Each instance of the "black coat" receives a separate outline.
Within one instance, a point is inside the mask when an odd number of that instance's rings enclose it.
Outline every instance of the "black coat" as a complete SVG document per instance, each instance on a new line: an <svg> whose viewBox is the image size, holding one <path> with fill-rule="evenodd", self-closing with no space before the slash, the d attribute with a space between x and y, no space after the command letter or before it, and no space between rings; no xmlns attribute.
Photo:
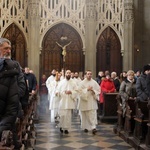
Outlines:
<svg viewBox="0 0 150 150"><path fill-rule="evenodd" d="M25 77L28 82L28 86L29 90L28 88L29 92L29 93L32 92L33 89L35 92L37 84L37 83L35 75L31 73L26 74L25 72Z"/></svg>
<svg viewBox="0 0 150 150"><path fill-rule="evenodd" d="M150 72L147 76L146 82L147 84L147 88L149 96L150 99Z"/></svg>
<svg viewBox="0 0 150 150"><path fill-rule="evenodd" d="M17 115L18 111L19 100L18 91L18 87L17 82L16 75L18 75L18 70L13 66L15 66L12 60L8 59L0 59L0 137L3 130L12 130L12 126L13 126L16 120Z"/></svg>
<svg viewBox="0 0 150 150"><path fill-rule="evenodd" d="M113 80L117 93L118 92L120 88L120 83L119 78L118 80L117 78Z"/></svg>
<svg viewBox="0 0 150 150"><path fill-rule="evenodd" d="M25 79L24 74L21 69L21 67L19 63L20 62L18 62L14 60L13 60L15 68L18 70L19 74L17 76L18 88L19 92L19 96L20 98L24 96L25 95L26 87Z"/></svg>
<svg viewBox="0 0 150 150"><path fill-rule="evenodd" d="M144 101L148 99L148 94L149 96L148 92L147 85L146 81L147 75L142 73L138 79L137 78L136 87L137 97L140 101Z"/></svg>

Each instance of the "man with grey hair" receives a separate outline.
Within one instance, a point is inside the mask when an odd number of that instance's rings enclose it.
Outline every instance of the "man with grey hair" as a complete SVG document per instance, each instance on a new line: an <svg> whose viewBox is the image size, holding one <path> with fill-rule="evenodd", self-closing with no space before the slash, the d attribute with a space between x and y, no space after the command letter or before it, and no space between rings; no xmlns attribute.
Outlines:
<svg viewBox="0 0 150 150"><path fill-rule="evenodd" d="M120 86L120 82L117 76L117 73L115 72L111 72L111 78L112 78L117 92L119 92Z"/></svg>
<svg viewBox="0 0 150 150"><path fill-rule="evenodd" d="M21 69L20 65L17 61L13 60L11 60L11 43L8 39L4 38L0 38L0 88L3 88L3 96L1 92L0 95L0 100L1 98L0 105L0 117L0 137L3 130L11 130L13 133L13 139L15 147L15 149L16 149L20 148L21 144L18 140L17 137L15 125L14 123L19 114L20 115L22 115L21 106L19 99L24 96L26 88L25 84L24 75ZM2 106L2 101L4 101Z"/></svg>
<svg viewBox="0 0 150 150"><path fill-rule="evenodd" d="M0 38L0 46L1 48L3 45L3 49L1 49L0 54L0 58L5 58L9 56L11 52L11 43L8 39L4 38Z"/></svg>
<svg viewBox="0 0 150 150"><path fill-rule="evenodd" d="M24 76L24 72L23 74L21 67L22 68L19 63L20 62L15 61L17 60L12 60L14 64L14 67L18 70L19 74L15 77L17 77L18 88L19 94L19 98L22 98L25 94L26 88ZM3 44L7 43L8 43L8 44L10 48L10 49L5 52L3 58L7 59L11 59L11 43L8 39L4 38L0 38L0 43L5 43Z"/></svg>

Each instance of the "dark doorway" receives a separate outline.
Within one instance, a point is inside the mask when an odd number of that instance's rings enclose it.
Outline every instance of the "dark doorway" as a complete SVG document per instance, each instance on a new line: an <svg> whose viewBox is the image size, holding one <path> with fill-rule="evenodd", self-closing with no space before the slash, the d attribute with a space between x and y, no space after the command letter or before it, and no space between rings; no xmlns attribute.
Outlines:
<svg viewBox="0 0 150 150"><path fill-rule="evenodd" d="M7 28L2 37L9 39L11 43L12 48L11 52L12 56L12 59L17 60L23 68L26 66L27 66L27 60L26 45L25 39L23 34L21 30L13 23L14 24L12 24Z"/></svg>
<svg viewBox="0 0 150 150"><path fill-rule="evenodd" d="M97 64L96 69L97 67L97 74L100 70L101 71L109 70L110 72L114 71L118 73L118 76L122 71L122 62L121 49L121 45L119 39L117 35L112 28L109 27L105 29L100 36L97 43Z"/></svg>
<svg viewBox="0 0 150 150"><path fill-rule="evenodd" d="M40 71L41 75L45 73L48 77L53 69L57 69L59 71L61 71L62 68L69 69L74 72L76 71L80 72L84 70L84 57L82 49L83 47L82 41L80 36L74 28L64 23L62 23L53 27L48 31L43 40L42 47L41 57L40 61L41 61ZM56 43L58 43L63 46L66 45L67 45L66 50L65 65L63 61L62 48Z"/></svg>

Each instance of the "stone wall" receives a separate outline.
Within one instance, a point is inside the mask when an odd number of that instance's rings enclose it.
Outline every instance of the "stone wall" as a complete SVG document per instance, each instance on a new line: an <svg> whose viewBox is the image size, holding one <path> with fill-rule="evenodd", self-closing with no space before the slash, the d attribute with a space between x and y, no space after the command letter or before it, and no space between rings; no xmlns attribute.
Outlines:
<svg viewBox="0 0 150 150"><path fill-rule="evenodd" d="M150 5L150 1L148 0L140 1L142 0L135 0L134 5L134 10L135 20L134 25L135 29L134 36L134 49L135 53L134 58L134 68L135 70L142 69L143 65L150 63L150 9L149 11Z"/></svg>

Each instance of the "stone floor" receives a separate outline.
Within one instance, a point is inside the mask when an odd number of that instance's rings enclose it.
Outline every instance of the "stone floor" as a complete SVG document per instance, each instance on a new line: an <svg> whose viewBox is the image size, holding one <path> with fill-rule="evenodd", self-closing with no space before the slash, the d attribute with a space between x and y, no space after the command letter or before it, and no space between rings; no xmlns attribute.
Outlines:
<svg viewBox="0 0 150 150"><path fill-rule="evenodd" d="M37 133L36 143L35 148L35 150L85 150L134 150L132 147L125 142L119 137L113 133L113 130L114 124L98 123L100 124L96 126L98 131L95 136L90 132L86 133L80 129L80 120L78 115L77 114L73 114L72 123L72 128L69 132L69 134L60 133L59 129L56 125L55 123L51 123L50 120L50 114L49 112L47 113L41 113L39 116L39 122L35 125Z"/></svg>

